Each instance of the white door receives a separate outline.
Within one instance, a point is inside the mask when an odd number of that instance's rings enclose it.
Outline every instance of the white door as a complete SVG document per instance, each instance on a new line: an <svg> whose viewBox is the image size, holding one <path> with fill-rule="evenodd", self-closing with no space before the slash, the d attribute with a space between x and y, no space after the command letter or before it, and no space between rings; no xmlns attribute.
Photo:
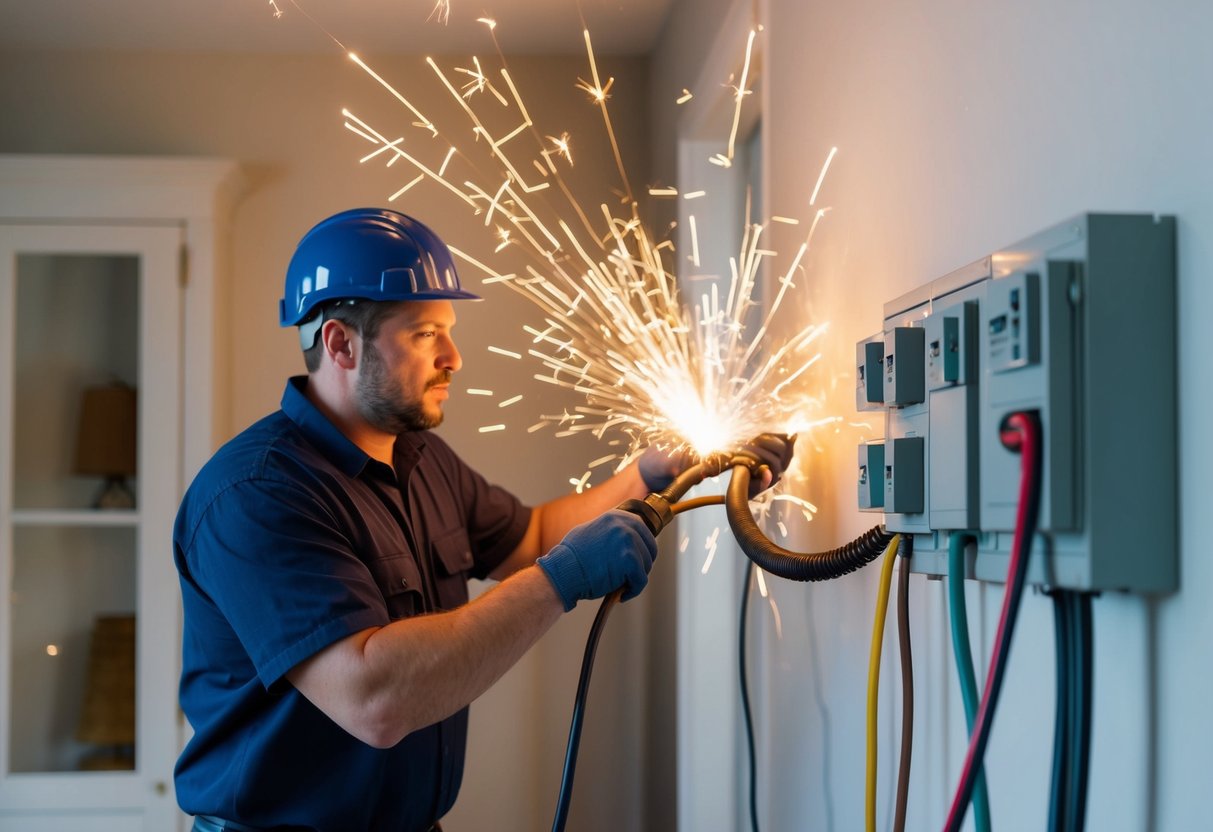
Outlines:
<svg viewBox="0 0 1213 832"><path fill-rule="evenodd" d="M181 456L181 291L179 273L182 232L180 225L31 225L0 222L0 830L169 830L178 822L171 775L176 752L179 603L171 552L171 527L179 496Z"/></svg>

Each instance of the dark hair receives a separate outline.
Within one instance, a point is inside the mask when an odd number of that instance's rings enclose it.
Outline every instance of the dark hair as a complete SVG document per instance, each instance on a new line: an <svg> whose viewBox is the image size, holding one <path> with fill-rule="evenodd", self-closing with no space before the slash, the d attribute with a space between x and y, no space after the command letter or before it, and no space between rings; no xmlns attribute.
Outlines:
<svg viewBox="0 0 1213 832"><path fill-rule="evenodd" d="M354 329L364 341L374 340L382 324L399 307L400 301L372 301L347 299L334 301L324 304L316 314L323 315L325 320L337 320ZM311 347L303 350L306 369L310 374L319 369L324 349L319 331Z"/></svg>

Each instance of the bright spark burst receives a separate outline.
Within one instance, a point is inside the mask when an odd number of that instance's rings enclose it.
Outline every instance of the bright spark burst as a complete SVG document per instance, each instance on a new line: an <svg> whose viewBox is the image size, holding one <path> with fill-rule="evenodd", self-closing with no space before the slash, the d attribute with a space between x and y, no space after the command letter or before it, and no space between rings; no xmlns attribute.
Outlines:
<svg viewBox="0 0 1213 832"><path fill-rule="evenodd" d="M554 424L557 436L619 432L628 438L626 452L611 456L621 468L645 446L688 447L700 454L733 449L760 432L800 433L836 420L821 418L822 396L814 395L809 371L820 357L817 346L826 326L809 324L781 341L769 337L787 296L804 274L804 260L825 209L819 209L789 263L775 271L777 253L765 245L770 223L799 224L793 217L772 217L767 223L746 221L739 251L727 266L731 281L691 289L676 278L674 245L646 229L627 180L607 105L615 78L600 75L588 30L583 32L591 79L577 82L601 114L622 184L623 202L613 207L605 200L589 211L573 197L552 157L572 159L568 131L538 132L498 48L499 65L489 70L474 56L470 66L443 67L431 57L425 62L468 124L439 125L352 52L351 59L410 112L406 129L421 132L417 140L382 130L345 110L345 127L373 148L362 159L405 169L404 185L392 198L424 180L445 190L494 231L496 250L518 247L530 262L521 272L502 271L452 246L453 254L483 273L483 283L501 283L532 301L542 322L523 327L531 343L526 352L544 367L534 378L583 395L585 403L559 415L543 416L528 432ZM735 93L734 127L727 150L708 161L726 167L732 165L736 125L749 89L753 31ZM468 134L468 126L490 163L470 158L454 139ZM755 297L768 269L773 300L763 307ZM691 263L700 266L699 231L691 216ZM676 188L649 188L650 196L679 196ZM570 482L578 491L588 487L589 471ZM489 346L493 353L519 359L522 353ZM813 193L812 204L834 154L832 150ZM682 194L687 201L711 196L705 191ZM495 21L482 17L495 41ZM489 425L480 432L503 430L505 425ZM461 87L451 80L460 75L468 79ZM810 520L812 510L798 505Z"/></svg>
<svg viewBox="0 0 1213 832"><path fill-rule="evenodd" d="M450 13L451 9L450 4L450 0L436 0L435 4L431 12L429 19L437 21L445 25L449 23Z"/></svg>

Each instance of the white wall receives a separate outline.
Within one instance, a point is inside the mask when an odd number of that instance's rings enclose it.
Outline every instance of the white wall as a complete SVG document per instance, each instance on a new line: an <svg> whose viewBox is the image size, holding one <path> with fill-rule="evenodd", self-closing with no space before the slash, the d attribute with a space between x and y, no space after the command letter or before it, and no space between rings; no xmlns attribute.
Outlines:
<svg viewBox="0 0 1213 832"><path fill-rule="evenodd" d="M1210 151L1213 6L1196 0L978 4L949 0L910 4L768 0L763 64L768 203L771 213L803 216L821 164L832 145L840 149L818 202L832 207L807 264L805 319L832 321L825 362L843 376L830 396L834 412L854 419L849 373L854 342L880 329L883 301L1076 213L1088 210L1173 212L1179 220L1181 592L1157 601L1110 595L1095 601L1096 687L1088 828L1103 830L1183 830L1207 827L1205 756L1213 740L1213 722L1202 702L1213 641L1213 616L1200 593L1213 580L1199 525L1211 492L1203 476L1213 453L1204 423L1213 400L1213 377L1202 366L1200 320L1213 309L1213 155ZM778 581L773 591L782 613L783 640L766 628L753 636L766 655L758 675L763 829L862 829L866 666L877 571L871 568L837 582L807 587ZM1044 827L1052 723L1053 663L1051 609L1046 598L1027 596L987 759L994 822L1006 830ZM961 708L952 674L942 585L915 577L910 587L919 701L909 827L920 830L941 827L963 751ZM721 19L730 3L685 0L676 6L653 64L657 172L679 125L670 95L696 78L705 50L704 19ZM871 523L854 509L853 446L861 430L823 438L806 493L823 511L799 543L818 549L853 537ZM888 828L897 736L892 703L899 699L895 660L886 659L882 686L879 826ZM970 590L970 609L980 641L987 649L996 623L1001 586ZM721 749L733 748L727 727L721 727ZM787 233L774 248L791 249Z"/></svg>
<svg viewBox="0 0 1213 832"><path fill-rule="evenodd" d="M277 406L286 376L303 371L294 330L279 330L276 317L285 266L298 238L316 221L340 209L384 202L405 181L402 174L356 163L366 149L341 123L342 106L403 131L411 119L390 96L336 51L330 56L197 55L32 52L0 54L0 153L212 155L240 161L253 186L235 211L230 284L220 314L222 330L230 335L218 398L226 403L225 438ZM447 824L449 830L534 830L551 822L584 638L595 610L587 604L564 620L473 709L469 761L461 798ZM495 399L453 396L442 434L491 480L506 484L533 503L568 491L568 477L580 476L585 462L605 453L595 445L525 433L540 413L558 412L568 402L530 378L539 367L488 354L487 346L519 347L522 323L535 322L530 306L499 286L486 288L486 303L460 305L457 339L466 361L459 386L494 389ZM616 611L600 646L570 822L575 829L640 828L649 796L660 807L660 753L651 754L646 744L649 665L660 670L666 661L647 639L650 602L647 596ZM542 133L573 133L575 159L610 159L596 111L573 85L588 74L583 57L528 58L509 61L515 79ZM641 186L646 179L646 61L598 56L603 74L616 76L611 111L628 169ZM492 239L439 188L418 186L401 204L457 246L481 255L492 251ZM366 59L421 106L441 111L440 94L421 58ZM617 184L613 165L582 164L568 177L577 193L600 200ZM507 433L478 434L478 426L503 421L496 404L507 390L527 397L511 410ZM478 286L480 277L468 268L464 282Z"/></svg>

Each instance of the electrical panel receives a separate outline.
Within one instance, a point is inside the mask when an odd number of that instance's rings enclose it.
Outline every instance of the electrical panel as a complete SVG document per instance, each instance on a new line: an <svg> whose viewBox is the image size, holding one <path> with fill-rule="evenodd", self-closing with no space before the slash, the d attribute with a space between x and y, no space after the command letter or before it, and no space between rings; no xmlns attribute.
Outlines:
<svg viewBox="0 0 1213 832"><path fill-rule="evenodd" d="M977 540L970 578L1004 581L1019 504L1020 456L1000 444L1000 426L1010 412L1035 410L1042 425L1042 481L1037 534L1033 540L1027 581L1042 586L1089 591L1169 592L1178 587L1175 218L1085 213L922 286L884 305L883 331L857 344L857 408L885 411L885 439L860 446L859 508L882 512L887 530L913 536L912 569L932 575L945 574L949 533L971 531ZM883 465L883 490L873 485L873 465Z"/></svg>

